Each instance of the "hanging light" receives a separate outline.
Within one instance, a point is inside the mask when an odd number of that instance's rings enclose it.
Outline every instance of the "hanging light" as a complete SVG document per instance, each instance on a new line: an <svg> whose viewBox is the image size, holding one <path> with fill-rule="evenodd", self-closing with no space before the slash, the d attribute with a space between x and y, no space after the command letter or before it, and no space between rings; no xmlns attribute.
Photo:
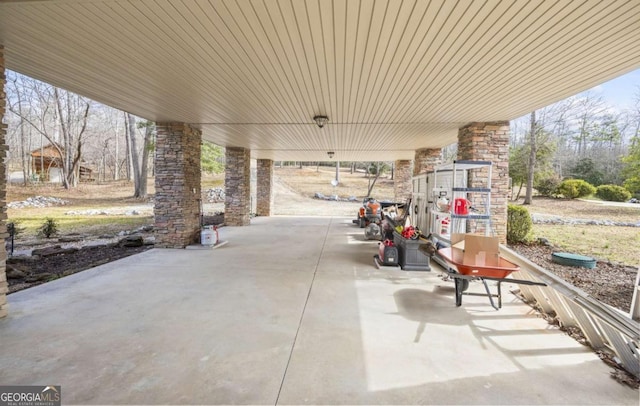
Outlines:
<svg viewBox="0 0 640 406"><path fill-rule="evenodd" d="M317 115L312 119L315 121L319 128L323 128L323 127L329 120L330 119L326 116L322 115Z"/></svg>

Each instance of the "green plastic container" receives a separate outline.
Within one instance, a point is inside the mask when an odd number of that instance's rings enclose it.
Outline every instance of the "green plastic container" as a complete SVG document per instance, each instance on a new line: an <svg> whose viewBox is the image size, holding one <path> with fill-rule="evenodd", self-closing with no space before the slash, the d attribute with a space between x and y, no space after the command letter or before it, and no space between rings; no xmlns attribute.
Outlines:
<svg viewBox="0 0 640 406"><path fill-rule="evenodd" d="M591 269L595 268L596 264L596 260L592 258L586 256L575 254L563 252L557 253L552 253L552 261L559 264L569 266L582 267L586 268Z"/></svg>

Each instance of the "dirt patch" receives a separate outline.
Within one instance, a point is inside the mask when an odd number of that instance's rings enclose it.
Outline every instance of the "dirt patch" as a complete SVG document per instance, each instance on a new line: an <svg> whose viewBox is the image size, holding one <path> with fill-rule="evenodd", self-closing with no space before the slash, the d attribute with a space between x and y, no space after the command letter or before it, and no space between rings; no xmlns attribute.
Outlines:
<svg viewBox="0 0 640 406"><path fill-rule="evenodd" d="M517 252L571 284L583 290L593 297L628 314L630 310L636 276L638 271L635 267L622 264L603 261L597 261L596 267L591 269L561 265L552 261L552 253L563 251L558 248L541 244L520 244L511 246Z"/></svg>
<svg viewBox="0 0 640 406"><path fill-rule="evenodd" d="M71 249L61 250L60 254L45 256L23 256L8 258L7 263L7 274L9 285L9 293L11 293L44 283L113 261L148 250L153 246L145 245L137 247L128 247L117 244L109 244L86 247L79 249Z"/></svg>

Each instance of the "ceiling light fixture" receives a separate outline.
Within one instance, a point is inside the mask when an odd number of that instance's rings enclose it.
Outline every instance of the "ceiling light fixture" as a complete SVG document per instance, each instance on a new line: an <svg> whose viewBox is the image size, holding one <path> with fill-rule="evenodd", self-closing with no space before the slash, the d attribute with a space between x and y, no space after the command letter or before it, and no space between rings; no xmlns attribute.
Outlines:
<svg viewBox="0 0 640 406"><path fill-rule="evenodd" d="M322 115L317 115L313 117L314 122L315 121L319 128L323 128L323 127L329 120L330 119L326 116Z"/></svg>
<svg viewBox="0 0 640 406"><path fill-rule="evenodd" d="M328 151L330 152L327 152L328 157L331 159L333 158L335 153L332 151Z"/></svg>

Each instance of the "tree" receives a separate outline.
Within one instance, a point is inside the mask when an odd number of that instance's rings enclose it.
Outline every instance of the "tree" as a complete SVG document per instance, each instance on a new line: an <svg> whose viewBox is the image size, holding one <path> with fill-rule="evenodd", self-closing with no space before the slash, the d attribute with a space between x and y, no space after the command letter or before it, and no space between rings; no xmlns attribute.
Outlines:
<svg viewBox="0 0 640 406"><path fill-rule="evenodd" d="M535 110L531 112L530 121L529 148L529 152L527 172L527 182L526 193L525 198L523 204L527 205L532 203L533 187L535 170L537 149L536 143L536 139L538 130L536 119Z"/></svg>
<svg viewBox="0 0 640 406"><path fill-rule="evenodd" d="M149 155L154 146L152 140L155 133L155 123L150 121L138 122L138 128L144 129L144 137L142 153L141 166L139 173L138 187L134 190L134 197L139 198L146 198L147 194L147 180L149 159Z"/></svg>
<svg viewBox="0 0 640 406"><path fill-rule="evenodd" d="M585 157L587 150L590 136L594 129L595 122L606 109L602 98L586 91L576 102L578 111L577 112L578 128L574 138L577 142L576 149L576 153L578 157Z"/></svg>
<svg viewBox="0 0 640 406"><path fill-rule="evenodd" d="M72 93L21 75L12 72L8 75L15 86L8 89L15 92L7 97L10 101L8 105L9 111L21 119L21 125L27 124L43 138L47 140L57 151L60 157L60 167L62 174L62 183L65 188L77 186L79 175L79 167L82 157L82 149L88 135L87 125L92 102L88 99ZM18 90L18 81L22 91ZM26 156L26 151L22 151L22 155ZM21 139L26 134L22 133Z"/></svg>
<svg viewBox="0 0 640 406"><path fill-rule="evenodd" d="M603 184L604 176L602 172L598 170L592 158L581 158L575 165L571 170L571 175L575 178L584 180L592 185L597 186Z"/></svg>
<svg viewBox="0 0 640 406"><path fill-rule="evenodd" d="M221 163L219 159L225 154L223 148L207 141L203 141L201 147L201 168L203 172L217 174L223 172L225 168L223 163Z"/></svg>
<svg viewBox="0 0 640 406"><path fill-rule="evenodd" d="M384 173L390 167L387 163L379 161L375 162L370 162L367 171L367 175L369 178L367 195L365 196L370 197L373 189L380 175ZM372 177L368 175L373 175L373 179Z"/></svg>
<svg viewBox="0 0 640 406"><path fill-rule="evenodd" d="M131 166L134 183L134 193L133 197L142 199L147 197L147 180L149 153L153 146L152 140L155 129L155 123L148 121L142 121L136 122L136 118L127 112L127 132L130 146L129 151L131 158ZM141 151L137 148L137 129L144 129L144 139ZM138 156L141 152L142 157Z"/></svg>
<svg viewBox="0 0 640 406"><path fill-rule="evenodd" d="M629 191L635 195L640 194L640 136L634 138L633 142L628 155L623 158L622 160L625 166L622 171L623 175L625 178L623 184Z"/></svg>
<svg viewBox="0 0 640 406"><path fill-rule="evenodd" d="M520 145L510 147L509 162L509 176L512 180L514 184L519 184L519 188L514 200L518 200L523 186L527 178L527 154L528 156L526 145Z"/></svg>

